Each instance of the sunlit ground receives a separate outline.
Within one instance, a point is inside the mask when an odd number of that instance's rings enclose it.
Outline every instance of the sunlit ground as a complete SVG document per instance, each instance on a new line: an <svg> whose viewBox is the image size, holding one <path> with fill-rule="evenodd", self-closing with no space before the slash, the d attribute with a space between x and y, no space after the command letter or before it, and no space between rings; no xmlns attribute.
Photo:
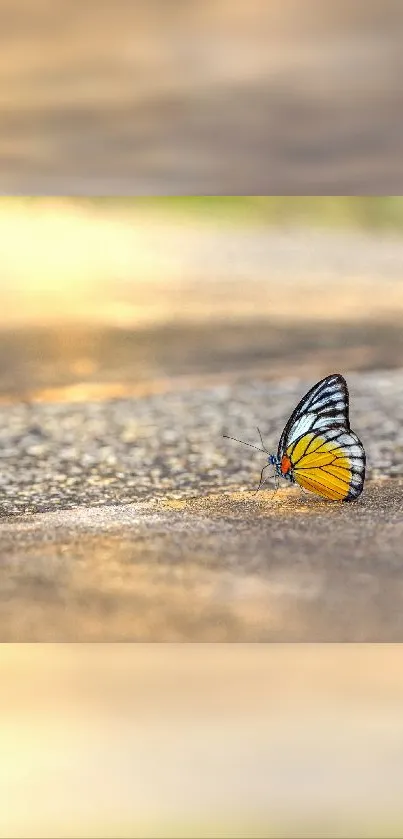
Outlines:
<svg viewBox="0 0 403 839"><path fill-rule="evenodd" d="M403 650L400 646L154 645L113 645L3 645L0 650L1 694L1 787L0 832L8 837L77 836L287 836L402 836L403 731L401 708L403 697Z"/></svg>

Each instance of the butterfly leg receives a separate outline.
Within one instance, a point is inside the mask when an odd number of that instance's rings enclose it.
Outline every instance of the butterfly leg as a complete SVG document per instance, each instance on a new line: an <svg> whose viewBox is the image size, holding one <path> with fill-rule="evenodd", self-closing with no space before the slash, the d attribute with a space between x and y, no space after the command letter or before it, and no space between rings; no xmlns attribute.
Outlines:
<svg viewBox="0 0 403 839"><path fill-rule="evenodd" d="M276 494L279 488L279 478L277 472L274 474L275 482L275 488L272 498Z"/></svg>
<svg viewBox="0 0 403 839"><path fill-rule="evenodd" d="M264 470L271 464L267 464L262 468L261 473L259 485L255 493L256 494L260 489L270 478L275 477L274 475L270 475L269 477L264 480L263 481L263 476Z"/></svg>

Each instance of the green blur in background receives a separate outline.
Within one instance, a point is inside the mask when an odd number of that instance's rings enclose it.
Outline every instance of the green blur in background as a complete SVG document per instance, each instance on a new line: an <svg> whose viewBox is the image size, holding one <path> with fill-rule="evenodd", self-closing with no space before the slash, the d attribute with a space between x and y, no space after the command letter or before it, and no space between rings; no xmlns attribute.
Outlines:
<svg viewBox="0 0 403 839"><path fill-rule="evenodd" d="M362 228L368 230L393 230L403 233L403 198L399 196L372 197L344 196L323 197L297 196L251 196L247 197L221 196L217 197L195 196L178 197L171 196L160 198L120 198L88 199L93 207L140 209L146 213L165 213L173 218L187 216L191 218L226 224L291 225L304 225L343 228Z"/></svg>
<svg viewBox="0 0 403 839"><path fill-rule="evenodd" d="M286 225L338 228L373 230L390 230L403 233L403 197L397 196L265 196L205 196L123 197L119 196L101 197L83 197L70 199L71 204L80 207L89 207L94 211L124 213L130 212L141 213L147 218L154 215L165 216L173 222L186 218L194 221L228 225L236 224L281 226ZM41 205L45 200L40 197L12 199L26 206Z"/></svg>

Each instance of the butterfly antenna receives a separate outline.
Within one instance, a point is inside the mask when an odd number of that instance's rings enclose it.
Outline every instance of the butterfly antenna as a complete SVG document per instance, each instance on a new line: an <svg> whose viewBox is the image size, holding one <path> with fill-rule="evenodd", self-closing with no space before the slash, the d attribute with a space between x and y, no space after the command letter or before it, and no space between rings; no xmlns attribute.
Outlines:
<svg viewBox="0 0 403 839"><path fill-rule="evenodd" d="M257 426L257 430L259 435L263 450L268 454L270 454L269 453L264 444L261 432L259 428Z"/></svg>
<svg viewBox="0 0 403 839"><path fill-rule="evenodd" d="M249 443L242 441L237 438L234 438L228 435L224 434L223 437L235 441L253 448L259 451L263 451L267 453L267 451L265 448L261 448Z"/></svg>

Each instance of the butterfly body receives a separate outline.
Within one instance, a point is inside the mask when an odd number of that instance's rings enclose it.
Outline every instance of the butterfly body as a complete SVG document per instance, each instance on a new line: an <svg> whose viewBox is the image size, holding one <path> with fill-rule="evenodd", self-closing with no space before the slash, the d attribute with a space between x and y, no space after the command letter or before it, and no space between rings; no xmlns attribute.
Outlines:
<svg viewBox="0 0 403 839"><path fill-rule="evenodd" d="M291 483L295 483L295 479L293 475L293 465L291 460L287 455L283 455L280 459L277 455L270 454L268 458L268 464L275 466L276 475L281 478L283 478L291 482Z"/></svg>
<svg viewBox="0 0 403 839"><path fill-rule="evenodd" d="M303 397L293 412L282 433L278 447L277 455L269 454L267 465L274 465L276 478L284 478L293 484L297 483L303 488L328 500L341 501L355 501L362 492L365 476L366 457L363 445L357 436L350 428L349 415L349 396L346 381L340 374L332 374L319 382ZM267 451L262 442L262 451Z"/></svg>

